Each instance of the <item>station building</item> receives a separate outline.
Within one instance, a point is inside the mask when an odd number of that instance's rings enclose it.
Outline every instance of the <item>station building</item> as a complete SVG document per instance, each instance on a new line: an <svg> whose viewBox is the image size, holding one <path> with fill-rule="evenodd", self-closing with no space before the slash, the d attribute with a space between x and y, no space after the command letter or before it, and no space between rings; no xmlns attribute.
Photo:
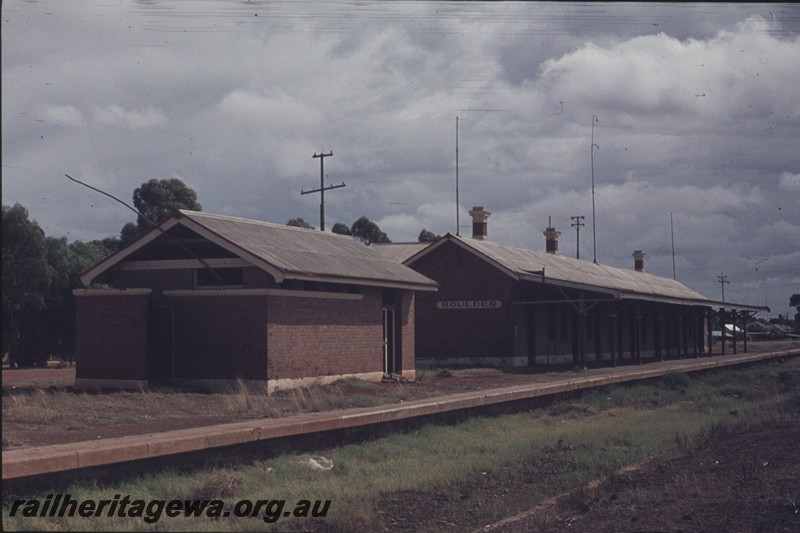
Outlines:
<svg viewBox="0 0 800 533"><path fill-rule="evenodd" d="M415 293L437 290L436 282L347 236L238 218L190 211L180 211L161 226L88 270L80 279L86 288L74 291L77 309L76 339L77 387L134 387L151 382L223 382L240 379L265 383L270 391L350 377L378 381L388 374L413 379L415 374Z"/></svg>
<svg viewBox="0 0 800 533"><path fill-rule="evenodd" d="M580 366L638 362L711 353L711 320L718 314L729 322L744 324L751 314L769 308L712 301L677 281L644 272L645 253L640 250L633 251L633 269L623 269L558 255L558 230L549 226L545 231L545 251L528 250L489 241L487 229L490 211L476 206L470 213L473 219L472 238L448 234L431 244L374 245L386 257L399 261L440 284L438 292L419 294L416 300L416 354L418 362L446 365L541 366L559 365Z"/></svg>

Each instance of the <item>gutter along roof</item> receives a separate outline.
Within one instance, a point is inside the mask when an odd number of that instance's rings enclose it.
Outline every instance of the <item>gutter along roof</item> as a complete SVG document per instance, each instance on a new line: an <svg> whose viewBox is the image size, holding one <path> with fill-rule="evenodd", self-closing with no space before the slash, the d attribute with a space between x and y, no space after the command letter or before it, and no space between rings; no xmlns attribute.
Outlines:
<svg viewBox="0 0 800 533"><path fill-rule="evenodd" d="M712 301L675 280L633 270L603 265L550 253L519 248L484 240L458 236L449 233L428 247L409 257L404 263L410 266L447 242L451 242L479 256L514 279L608 294L615 299L640 300L676 304L758 311L770 309L766 307Z"/></svg>
<svg viewBox="0 0 800 533"><path fill-rule="evenodd" d="M81 282L88 286L98 276L120 264L128 257L174 227L179 225L191 230L212 242L271 274L277 282L289 279L345 283L432 291L439 287L437 283L402 264L385 258L351 237L313 230L232 217L185 210L181 211L129 246L94 266L81 276Z"/></svg>

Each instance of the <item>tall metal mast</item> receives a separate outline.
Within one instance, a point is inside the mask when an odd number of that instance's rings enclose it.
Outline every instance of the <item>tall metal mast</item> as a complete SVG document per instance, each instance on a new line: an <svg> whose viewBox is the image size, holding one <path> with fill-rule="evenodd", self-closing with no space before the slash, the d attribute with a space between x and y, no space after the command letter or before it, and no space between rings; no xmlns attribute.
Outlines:
<svg viewBox="0 0 800 533"><path fill-rule="evenodd" d="M674 230L673 221L673 214L674 213L670 212L670 224L671 230L672 252L672 259L673 279L676 280L676 275L675 252Z"/></svg>
<svg viewBox="0 0 800 533"><path fill-rule="evenodd" d="M459 204L459 157L458 134L458 130L459 118L460 117L456 116L456 190L455 188L456 196L456 236L460 235L460 227Z"/></svg>
<svg viewBox="0 0 800 533"><path fill-rule="evenodd" d="M592 123L591 154L591 164L592 208L592 218L593 240L594 257L593 261L596 265L597 261L596 234L596 226L595 193L594 166L594 153L595 149L599 149L599 147L594 141L595 124L598 120L597 115L592 115Z"/></svg>

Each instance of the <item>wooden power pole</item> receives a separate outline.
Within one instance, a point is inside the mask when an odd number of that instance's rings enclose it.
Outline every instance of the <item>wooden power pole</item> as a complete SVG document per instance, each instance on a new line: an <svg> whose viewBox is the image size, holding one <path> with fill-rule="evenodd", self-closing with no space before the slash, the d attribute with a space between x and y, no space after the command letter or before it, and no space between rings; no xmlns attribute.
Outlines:
<svg viewBox="0 0 800 533"><path fill-rule="evenodd" d="M580 260L580 228L586 226L582 221L584 220L585 216L572 216L570 217L574 222L570 225L576 228L577 236L576 258Z"/></svg>
<svg viewBox="0 0 800 533"><path fill-rule="evenodd" d="M722 272L718 277L718 281L721 285L722 299L723 303L725 300L725 285L730 283L727 278L727 275L723 275Z"/></svg>
<svg viewBox="0 0 800 533"><path fill-rule="evenodd" d="M327 157L333 156L332 150L328 153L313 154L312 158L320 158L320 188L306 191L301 189L301 195L319 192L321 194L320 207L320 230L325 231L324 200L324 191L344 187L346 186L344 182L338 185L333 185L326 187L324 185L324 158Z"/></svg>

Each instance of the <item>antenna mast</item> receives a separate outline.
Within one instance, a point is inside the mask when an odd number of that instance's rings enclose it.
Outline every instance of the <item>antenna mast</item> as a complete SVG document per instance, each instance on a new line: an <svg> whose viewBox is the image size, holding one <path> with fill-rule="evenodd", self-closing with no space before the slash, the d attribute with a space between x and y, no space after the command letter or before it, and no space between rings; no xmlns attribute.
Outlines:
<svg viewBox="0 0 800 533"><path fill-rule="evenodd" d="M591 174L592 212L593 246L594 257L593 262L597 264L596 233L595 200L594 161L594 153L595 149L599 149L599 147L594 141L595 124L598 120L597 114L592 116L591 143Z"/></svg>
<svg viewBox="0 0 800 533"><path fill-rule="evenodd" d="M460 234L460 228L459 205L459 155L458 136L458 132L459 118L460 117L456 116L456 190L455 188L456 196L456 235L459 236Z"/></svg>
<svg viewBox="0 0 800 533"><path fill-rule="evenodd" d="M673 275L673 279L676 280L675 253L674 229L673 224L673 214L671 211L670 214L671 236L672 242L672 257Z"/></svg>

